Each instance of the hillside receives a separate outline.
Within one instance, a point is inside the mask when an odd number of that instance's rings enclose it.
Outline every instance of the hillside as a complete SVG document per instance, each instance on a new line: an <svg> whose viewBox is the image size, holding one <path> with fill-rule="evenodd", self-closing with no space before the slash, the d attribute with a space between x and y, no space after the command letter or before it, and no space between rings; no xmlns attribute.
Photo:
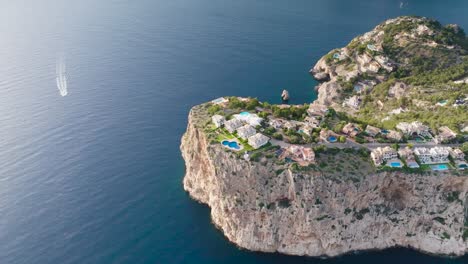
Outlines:
<svg viewBox="0 0 468 264"><path fill-rule="evenodd" d="M468 41L464 31L456 25L443 26L437 21L420 17L400 17L395 19L388 20L376 27L371 31L355 38L344 48L333 50L319 60L310 73L322 83L318 86L318 100L314 103L334 107L337 111L346 112L360 122L389 129L393 129L398 122L419 120L430 125L433 129L445 125L458 132L467 126L468 115L467 111L468 83L465 79L468 75Z"/></svg>

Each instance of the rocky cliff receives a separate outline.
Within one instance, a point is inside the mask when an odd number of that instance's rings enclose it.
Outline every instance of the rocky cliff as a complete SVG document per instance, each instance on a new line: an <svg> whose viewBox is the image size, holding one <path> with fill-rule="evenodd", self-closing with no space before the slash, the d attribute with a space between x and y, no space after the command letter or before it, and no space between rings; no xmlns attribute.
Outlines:
<svg viewBox="0 0 468 264"><path fill-rule="evenodd" d="M468 221L468 205L467 200L468 178L441 174L437 176L427 176L386 172L363 176L360 181L344 180L336 181L329 178L326 174L310 171L293 171L287 168L280 168L269 159L262 159L257 162L243 160L210 139L205 131L203 123L208 121L198 114L200 106L196 106L190 112L187 130L182 139L181 149L186 165L186 174L183 181L184 189L196 200L209 206L213 222L224 234L228 239L240 247L253 251L274 252L295 255L320 256L334 256L357 250L381 249L398 246L411 248L435 254L460 256L468 252L468 241L465 226Z"/></svg>

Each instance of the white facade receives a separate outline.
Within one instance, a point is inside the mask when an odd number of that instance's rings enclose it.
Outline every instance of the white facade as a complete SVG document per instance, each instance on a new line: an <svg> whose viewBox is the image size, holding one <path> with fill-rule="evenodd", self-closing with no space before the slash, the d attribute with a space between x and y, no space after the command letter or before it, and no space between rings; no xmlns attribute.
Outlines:
<svg viewBox="0 0 468 264"><path fill-rule="evenodd" d="M454 149L450 148L449 151L450 156L455 160L464 160L465 156L464 152L461 149L455 148Z"/></svg>
<svg viewBox="0 0 468 264"><path fill-rule="evenodd" d="M384 136L388 139L390 139L394 141L401 141L402 138L402 134L399 132L392 130L391 130Z"/></svg>
<svg viewBox="0 0 468 264"><path fill-rule="evenodd" d="M256 126L261 125L261 123L263 120L263 118L260 118L257 114L253 114L244 112L244 113L234 115L234 119L236 119L246 123L250 125L255 127Z"/></svg>
<svg viewBox="0 0 468 264"><path fill-rule="evenodd" d="M284 121L280 119L270 119L269 122L268 122L270 126L276 128L274 129L279 129L283 127Z"/></svg>
<svg viewBox="0 0 468 264"><path fill-rule="evenodd" d="M219 115L213 115L212 117L212 121L214 125L218 128L222 126L224 124L225 120L225 118L223 116Z"/></svg>
<svg viewBox="0 0 468 264"><path fill-rule="evenodd" d="M266 136L260 133L258 133L248 138L248 144L254 148L257 149L265 145L269 142L269 138Z"/></svg>
<svg viewBox="0 0 468 264"><path fill-rule="evenodd" d="M233 133L238 128L242 126L243 125L241 121L237 119L232 119L225 122L224 123L225 128L231 133Z"/></svg>
<svg viewBox="0 0 468 264"><path fill-rule="evenodd" d="M360 99L358 96L353 96L347 99L343 102L343 106L348 106L357 109L359 108L361 100Z"/></svg>
<svg viewBox="0 0 468 264"><path fill-rule="evenodd" d="M381 148L382 147L377 148L371 152L371 157L375 164L376 165L381 165L385 162L392 160L398 159L398 155L396 151L390 147L386 146L387 147Z"/></svg>
<svg viewBox="0 0 468 264"><path fill-rule="evenodd" d="M425 148L423 147L421 148L415 148L414 153L419 159L422 164L431 164L444 163L448 163L449 149L444 147Z"/></svg>
<svg viewBox="0 0 468 264"><path fill-rule="evenodd" d="M246 139L256 134L256 129L249 125L245 125L237 129L237 133L240 138L245 139Z"/></svg>

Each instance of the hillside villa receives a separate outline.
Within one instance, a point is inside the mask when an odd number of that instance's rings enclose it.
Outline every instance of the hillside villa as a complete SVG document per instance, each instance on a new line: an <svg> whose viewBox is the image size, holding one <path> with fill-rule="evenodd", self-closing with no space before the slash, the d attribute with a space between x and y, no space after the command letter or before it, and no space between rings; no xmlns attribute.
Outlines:
<svg viewBox="0 0 468 264"><path fill-rule="evenodd" d="M398 160L398 155L396 151L387 145L386 147L379 147L375 149L371 152L371 157L375 165L378 166L382 165L384 163L394 160Z"/></svg>
<svg viewBox="0 0 468 264"><path fill-rule="evenodd" d="M313 163L315 163L315 154L312 148L295 145L292 145L284 149L286 150L281 154L280 158L287 158L287 157L294 161L298 162L299 165L303 166L307 166Z"/></svg>
<svg viewBox="0 0 468 264"><path fill-rule="evenodd" d="M315 127L315 128L320 126L320 120L318 120L318 118L314 116L308 116L310 117L306 117L304 120L305 123L310 126Z"/></svg>
<svg viewBox="0 0 468 264"><path fill-rule="evenodd" d="M268 122L268 124L272 127L276 129L279 129L283 127L285 120L276 118L270 118Z"/></svg>
<svg viewBox="0 0 468 264"><path fill-rule="evenodd" d="M401 141L403 136L401 132L396 131L392 130L388 130L384 132L381 133L385 136L384 137L395 142L397 142Z"/></svg>
<svg viewBox="0 0 468 264"><path fill-rule="evenodd" d="M320 132L319 136L322 141L324 142L331 143L335 143L338 141L339 135L333 132L332 130L322 129Z"/></svg>
<svg viewBox="0 0 468 264"><path fill-rule="evenodd" d="M448 158L449 154L448 148L444 147L440 147L428 148L423 147L419 148L415 148L414 152L417 157L422 164L431 164L446 163L450 162Z"/></svg>
<svg viewBox="0 0 468 264"><path fill-rule="evenodd" d="M237 134L240 138L245 139L247 139L252 136L256 134L256 130L250 125L247 124L237 129Z"/></svg>
<svg viewBox="0 0 468 264"><path fill-rule="evenodd" d="M410 123L404 122L397 124L396 128L400 130L405 134L408 136L414 136L431 137L430 130L428 126L424 125L420 122L419 121L415 121Z"/></svg>
<svg viewBox="0 0 468 264"><path fill-rule="evenodd" d="M220 115L213 115L212 117L212 121L216 128L218 128L222 126L223 125L225 121L225 117Z"/></svg>
<svg viewBox="0 0 468 264"><path fill-rule="evenodd" d="M438 128L439 133L434 139L434 141L438 144L445 143L443 142L448 142L456 138L457 134L450 129L449 127L445 126Z"/></svg>
<svg viewBox="0 0 468 264"><path fill-rule="evenodd" d="M361 101L360 97L356 96L353 96L344 100L343 104L344 108L346 106L348 106L355 109L359 109L359 107L361 103Z"/></svg>
<svg viewBox="0 0 468 264"><path fill-rule="evenodd" d="M365 134L366 132L369 136L374 137L378 135L381 131L382 130L378 128L370 125L367 125L366 129L365 130Z"/></svg>
<svg viewBox="0 0 468 264"><path fill-rule="evenodd" d="M233 118L239 120L248 124L255 127L262 124L263 118L260 118L257 114L253 114L248 112L241 112L241 113L233 115Z"/></svg>
<svg viewBox="0 0 468 264"><path fill-rule="evenodd" d="M343 127L342 132L347 135L353 137L357 136L361 131L361 130L356 124L352 123L348 123Z"/></svg>
<svg viewBox="0 0 468 264"><path fill-rule="evenodd" d="M327 106L315 103L311 103L307 111L310 116L320 117L324 117L327 112L328 112L328 108Z"/></svg>
<svg viewBox="0 0 468 264"><path fill-rule="evenodd" d="M420 167L418 163L416 161L413 150L411 148L407 147L406 147L398 150L398 153L401 159L405 160L406 164L409 168L418 168Z"/></svg>
<svg viewBox="0 0 468 264"><path fill-rule="evenodd" d="M232 119L224 122L224 126L228 132L232 133L242 126L243 126L243 124L240 120L236 119Z"/></svg>
<svg viewBox="0 0 468 264"><path fill-rule="evenodd" d="M449 148L449 154L450 156L453 160L457 168L461 170L468 169L468 165L466 161L465 160L465 156L464 152L460 149L456 148Z"/></svg>
<svg viewBox="0 0 468 264"><path fill-rule="evenodd" d="M260 133L258 133L248 138L248 144L254 148L255 149L257 149L265 145L269 142L269 137L266 136Z"/></svg>

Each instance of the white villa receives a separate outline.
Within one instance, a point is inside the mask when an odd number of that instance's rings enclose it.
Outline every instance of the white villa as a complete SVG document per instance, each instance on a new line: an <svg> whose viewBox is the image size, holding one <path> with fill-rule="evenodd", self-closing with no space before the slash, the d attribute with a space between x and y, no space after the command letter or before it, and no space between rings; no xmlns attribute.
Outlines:
<svg viewBox="0 0 468 264"><path fill-rule="evenodd" d="M251 126L247 124L237 129L237 133L239 137L243 139L247 139L252 136L256 134L256 129Z"/></svg>
<svg viewBox="0 0 468 264"><path fill-rule="evenodd" d="M301 127L300 126L300 131L301 131L305 134L309 136L311 136L315 127L311 126L307 124L305 125Z"/></svg>
<svg viewBox="0 0 468 264"><path fill-rule="evenodd" d="M349 123L345 125L342 130L343 133L352 137L354 137L358 135L361 131L359 127L355 124L353 123Z"/></svg>
<svg viewBox="0 0 468 264"><path fill-rule="evenodd" d="M395 127L400 130L405 134L409 136L420 136L429 137L431 136L429 127L425 125L418 121L416 121L411 123L403 122L400 123Z"/></svg>
<svg viewBox="0 0 468 264"><path fill-rule="evenodd" d="M343 106L347 106L351 107L355 109L359 109L360 103L361 103L361 99L357 96L356 95L346 99L345 100L343 103Z"/></svg>
<svg viewBox="0 0 468 264"><path fill-rule="evenodd" d="M261 118L256 114L254 114L246 112L242 112L242 113L234 115L234 119L236 119L246 123L250 125L255 127L256 126L261 125L261 123L263 120L263 118Z"/></svg>
<svg viewBox="0 0 468 264"><path fill-rule="evenodd" d="M248 144L254 148L257 149L265 145L269 142L269 137L266 136L260 133L258 133L248 138Z"/></svg>
<svg viewBox="0 0 468 264"><path fill-rule="evenodd" d="M386 70L390 72L391 72L394 70L394 66L393 68L392 63L390 63L388 57L383 57L385 56L378 55L373 58Z"/></svg>
<svg viewBox="0 0 468 264"><path fill-rule="evenodd" d="M399 156L406 161L407 166L410 168L418 168L420 167L418 163L417 163L415 159L413 150L411 148L407 147L403 148L401 148L398 152Z"/></svg>
<svg viewBox="0 0 468 264"><path fill-rule="evenodd" d="M449 148L443 147L426 148L422 147L423 148L416 148L414 151L415 154L419 159L422 164L432 164L443 163L447 163L449 162L448 158L449 154Z"/></svg>
<svg viewBox="0 0 468 264"><path fill-rule="evenodd" d="M283 124L284 124L284 120L280 119L271 118L270 120L269 118L268 124L272 127L276 129L278 129L282 128Z"/></svg>
<svg viewBox="0 0 468 264"><path fill-rule="evenodd" d="M230 119L232 120L225 121L224 124L225 128L231 133L232 133L237 130L237 129L243 125L243 124L240 120L236 119Z"/></svg>
<svg viewBox="0 0 468 264"><path fill-rule="evenodd" d="M386 147L382 148L381 147L377 148L371 152L371 157L374 162L375 165L377 166L381 165L385 162L392 160L398 159L398 155L396 151L387 145Z"/></svg>
<svg viewBox="0 0 468 264"><path fill-rule="evenodd" d="M449 127L445 126L438 128L439 132L439 134L435 137L434 141L438 144L449 141L456 138L457 134L450 129Z"/></svg>
<svg viewBox="0 0 468 264"><path fill-rule="evenodd" d="M283 126L285 129L289 129L296 130L299 125L301 125L301 123L297 121L293 120L289 120L285 122Z"/></svg>
<svg viewBox="0 0 468 264"><path fill-rule="evenodd" d="M315 103L311 103L313 104L310 104L309 108L307 111L310 116L319 116L324 117L328 110L328 107L324 105Z"/></svg>
<svg viewBox="0 0 468 264"><path fill-rule="evenodd" d="M386 138L397 142L401 141L402 137L402 133L392 130L389 130L385 136Z"/></svg>
<svg viewBox="0 0 468 264"><path fill-rule="evenodd" d="M379 128L369 125L368 125L365 130L365 131L369 136L374 137L378 135L381 131Z"/></svg>
<svg viewBox="0 0 468 264"><path fill-rule="evenodd" d="M287 148L285 154L290 156L292 160L296 161L297 162L302 166L306 166L310 164L315 162L315 154L313 150L309 147L298 146L296 145L292 145Z"/></svg>
<svg viewBox="0 0 468 264"><path fill-rule="evenodd" d="M304 122L308 125L315 128L320 126L320 121L315 117L311 116L304 118Z"/></svg>
<svg viewBox="0 0 468 264"><path fill-rule="evenodd" d="M463 151L461 149L455 148L449 148L449 155L455 160L463 160L465 159L465 155Z"/></svg>
<svg viewBox="0 0 468 264"><path fill-rule="evenodd" d="M213 115L212 117L212 121L213 123L216 127L217 128L221 127L224 123L225 121L225 117L224 117L220 115Z"/></svg>

